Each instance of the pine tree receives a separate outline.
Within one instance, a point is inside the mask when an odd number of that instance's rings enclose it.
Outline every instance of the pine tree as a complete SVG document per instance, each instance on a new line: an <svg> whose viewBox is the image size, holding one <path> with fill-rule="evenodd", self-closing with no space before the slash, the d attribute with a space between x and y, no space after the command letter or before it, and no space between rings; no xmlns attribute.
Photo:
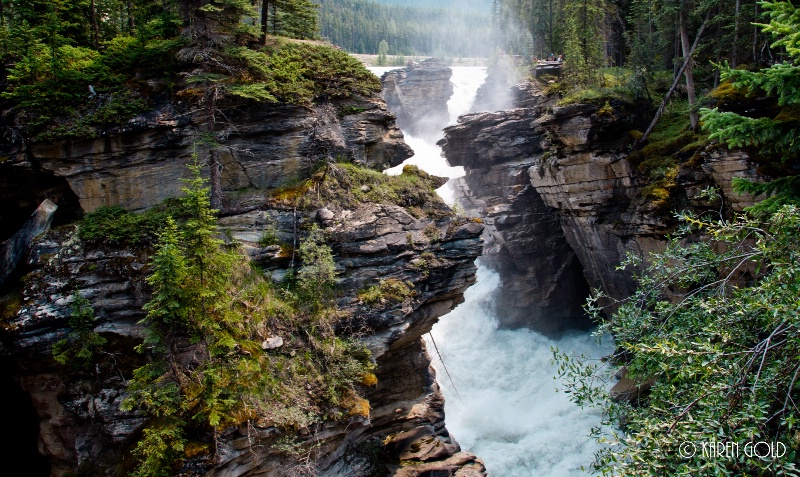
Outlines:
<svg viewBox="0 0 800 477"><path fill-rule="evenodd" d="M772 158L785 177L777 177L765 184L753 184L741 179L735 180L734 185L737 190L765 195L767 199L756 206L755 212L771 212L784 203L800 203L800 178L796 173L800 160L800 124L795 113L800 106L800 33L800 9L788 1L762 1L763 8L769 13L770 23L762 26L763 30L777 39L771 46L785 48L790 60L756 72L729 68L723 70L722 79L731 82L734 88L752 92L761 92L776 99L779 109L773 117L750 117L731 112L723 112L716 109L702 109L703 128L710 132L710 137L716 139L732 148L748 147L759 150L762 162L767 162Z"/></svg>
<svg viewBox="0 0 800 477"><path fill-rule="evenodd" d="M604 61L605 54L603 40L605 36L603 29L607 13L610 7L605 0L600 1L580 0L568 0L565 6L565 13L567 20L565 46L565 74L567 82L574 87L583 87L596 84L599 80L601 74L600 69L605 66Z"/></svg>
<svg viewBox="0 0 800 477"><path fill-rule="evenodd" d="M376 62L376 66L385 66L387 65L388 43L386 40L381 40L378 47L378 56Z"/></svg>
<svg viewBox="0 0 800 477"><path fill-rule="evenodd" d="M172 217L168 217L159 238L158 250L152 260L152 271L145 281L153 288L153 294L151 300L143 307L147 314L143 324L149 325L147 336L140 349L151 347L157 352L166 352L165 341L169 341L174 337L177 330L185 331L187 323L187 309L185 305L186 295L184 288L188 273L185 255L181 246L182 238L177 225Z"/></svg>
<svg viewBox="0 0 800 477"><path fill-rule="evenodd" d="M107 340L94 331L94 311L89 300L82 295L77 290L73 295L73 302L69 321L70 331L68 337L55 343L52 350L53 358L61 364L70 364L75 371L84 371L90 369L95 362L96 356Z"/></svg>

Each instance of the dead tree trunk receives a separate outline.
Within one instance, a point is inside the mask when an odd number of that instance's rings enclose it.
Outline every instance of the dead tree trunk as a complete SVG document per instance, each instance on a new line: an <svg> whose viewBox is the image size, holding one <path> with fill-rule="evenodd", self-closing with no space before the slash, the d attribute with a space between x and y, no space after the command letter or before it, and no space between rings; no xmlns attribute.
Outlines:
<svg viewBox="0 0 800 477"><path fill-rule="evenodd" d="M709 11L697 34L694 42L689 52L689 55L685 57L683 62L680 68L676 74L672 85L662 101L653 119L645 132L639 140L634 143L634 148L638 148L645 143L651 134L661 117L669 100L676 89L677 86L684 71L688 66L690 59L699 44L700 39L711 15Z"/></svg>
<svg viewBox="0 0 800 477"><path fill-rule="evenodd" d="M58 206L46 198L39 206L25 223L22 228L18 231L9 239L0 245L0 285L2 285L11 275L19 263L25 255L30 244L34 238L48 229Z"/></svg>

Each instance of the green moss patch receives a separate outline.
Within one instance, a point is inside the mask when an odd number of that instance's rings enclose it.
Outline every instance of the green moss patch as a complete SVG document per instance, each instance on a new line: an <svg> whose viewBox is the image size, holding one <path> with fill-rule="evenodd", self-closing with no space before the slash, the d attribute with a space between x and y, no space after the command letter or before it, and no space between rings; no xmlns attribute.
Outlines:
<svg viewBox="0 0 800 477"><path fill-rule="evenodd" d="M365 68L362 63L340 50L321 44L276 40L273 44L261 50L254 50L244 47L238 47L230 50L230 56L239 59L249 72L233 83L230 92L235 95L258 100L276 101L294 104L307 104L316 99L339 99L361 96L369 97L380 92L381 87L379 79Z"/></svg>
<svg viewBox="0 0 800 477"><path fill-rule="evenodd" d="M408 281L403 281L395 279L382 280L376 285L371 286L359 291L358 298L364 303L370 305L392 305L404 302L407 299L412 297L417 293L413 290L414 284Z"/></svg>
<svg viewBox="0 0 800 477"><path fill-rule="evenodd" d="M559 106L565 106L573 104L590 104L603 107L608 101L620 101L627 104L632 104L634 101L633 91L624 86L615 86L615 87L583 89L566 94L558 103Z"/></svg>
<svg viewBox="0 0 800 477"><path fill-rule="evenodd" d="M695 167L699 152L709 143L706 134L692 132L689 128L688 105L684 102L678 102L673 104L663 116L643 148L629 154L628 159L646 185L642 190L642 194L657 207L666 207L672 203L672 193L676 186L676 179L682 167ZM634 138L642 137L640 131L631 131L630 135Z"/></svg>
<svg viewBox="0 0 800 477"><path fill-rule="evenodd" d="M322 181L318 187L318 197L314 203L320 206L331 203L347 208L353 208L359 203L369 202L376 203L391 203L405 208L416 217L442 218L450 215L451 211L436 193L435 189L442 186L448 179L430 175L415 166L405 166L402 173L396 176L391 176L381 172L346 163L344 164L328 164L327 170L322 173Z"/></svg>

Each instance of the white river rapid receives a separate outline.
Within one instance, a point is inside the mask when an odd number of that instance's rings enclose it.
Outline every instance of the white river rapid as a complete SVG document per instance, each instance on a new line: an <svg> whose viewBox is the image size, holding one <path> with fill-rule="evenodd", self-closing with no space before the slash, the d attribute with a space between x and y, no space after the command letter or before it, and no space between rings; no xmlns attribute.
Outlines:
<svg viewBox="0 0 800 477"><path fill-rule="evenodd" d="M551 348L597 358L610 354L613 349L612 339L604 338L600 345L590 332L576 332L555 340L528 329L500 330L490 303L495 291L503 285L497 273L480 265L477 283L465 292L465 302L439 320L430 332L441 355L441 360L427 335L428 346L439 383L446 400L446 426L464 450L474 453L484 460L489 475L495 477L575 477L587 475L595 452L601 448L589 435L592 428L600 425L600 414L574 405L565 393L556 390L561 387ZM448 103L451 124L455 124L458 117L469 112L477 90L486 77L486 68L453 67L454 94ZM464 175L463 167L449 167L441 154L441 149L433 142L405 135L405 139L416 153L403 164L414 164L429 173L453 178ZM446 183L438 192L449 205L455 203L452 191ZM378 76L394 68L369 68ZM390 174L399 174L403 165L385 171Z"/></svg>

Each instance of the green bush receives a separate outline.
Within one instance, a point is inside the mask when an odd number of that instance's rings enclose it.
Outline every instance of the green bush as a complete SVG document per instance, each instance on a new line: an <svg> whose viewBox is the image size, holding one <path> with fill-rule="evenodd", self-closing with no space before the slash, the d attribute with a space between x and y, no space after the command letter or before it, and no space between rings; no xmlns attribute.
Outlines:
<svg viewBox="0 0 800 477"><path fill-rule="evenodd" d="M359 291L358 298L364 303L370 305L378 304L387 305L392 305L403 302L407 299L415 295L414 284L408 281L403 281L395 279L382 280L376 285L371 286Z"/></svg>
<svg viewBox="0 0 800 477"><path fill-rule="evenodd" d="M168 39L122 36L109 40L101 50L67 44L54 48L37 40L8 71L8 89L1 94L17 110L18 120L28 135L36 141L89 138L96 136L98 131L109 126L122 124L136 114L147 109L148 104L139 90L149 88L141 84L136 75L147 79L161 78L173 71L174 53L181 44L181 39Z"/></svg>
<svg viewBox="0 0 800 477"><path fill-rule="evenodd" d="M94 331L94 312L89 301L76 291L73 295L73 303L69 321L70 330L68 337L57 342L53 345L52 352L54 359L61 364L68 364L75 370L82 371L89 370L95 362L97 354L106 342L104 338Z"/></svg>
<svg viewBox="0 0 800 477"><path fill-rule="evenodd" d="M608 427L597 437L610 445L597 454L596 471L608 476L645 477L656 475L797 476L800 412L795 404L800 398L800 319L798 303L800 292L800 209L788 206L763 221L744 217L732 222L712 222L684 214L685 228L669 242L666 251L650 255L646 265L633 256L625 265L643 266L637 291L608 319L602 316L597 297L590 301L589 310L602 323L600 331L613 334L619 350L605 363L557 354L561 374L569 379L567 389L576 403L602 408ZM652 389L634 403L610 400L605 383L610 379L607 363L624 366L633 383L654 382ZM786 452L762 457L746 454L745 445L761 441L783 446ZM710 455L701 448L716 443L738 445L737 455ZM709 241L687 244L688 239L701 234ZM685 453L685 443L695 446L696 452Z"/></svg>
<svg viewBox="0 0 800 477"><path fill-rule="evenodd" d="M159 230L163 228L168 212L164 210L152 209L140 214L129 212L119 206L101 208L84 216L78 224L79 230L79 235L82 239L95 244L121 244L138 245L155 243Z"/></svg>
<svg viewBox="0 0 800 477"><path fill-rule="evenodd" d="M237 58L249 69L249 74L245 81L237 80L233 82L230 90L232 94L256 100L277 101L294 104L306 104L317 99L342 99L357 96L370 97L381 91L380 80L363 66L359 61L342 51L323 45L310 43L287 41L279 41L262 51L241 47L232 48L229 53L232 58Z"/></svg>
<svg viewBox="0 0 800 477"><path fill-rule="evenodd" d="M345 207L352 207L362 202L391 203L406 208L409 212L418 217L440 218L448 216L452 213L434 190L446 183L446 179L430 175L415 166L405 166L401 175L392 176L370 169L351 164L345 164L328 164L323 181L319 186L319 204L332 203Z"/></svg>

